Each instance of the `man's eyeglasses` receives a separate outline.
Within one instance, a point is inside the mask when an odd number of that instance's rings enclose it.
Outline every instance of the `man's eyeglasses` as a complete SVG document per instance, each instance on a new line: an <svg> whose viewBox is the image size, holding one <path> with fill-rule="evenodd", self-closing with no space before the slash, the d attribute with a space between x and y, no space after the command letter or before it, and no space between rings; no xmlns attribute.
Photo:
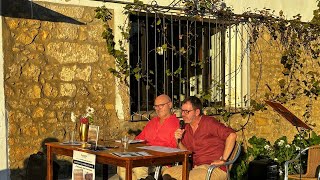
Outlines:
<svg viewBox="0 0 320 180"><path fill-rule="evenodd" d="M193 110L182 110L181 108L181 113L186 114L188 115L191 111L195 111Z"/></svg>
<svg viewBox="0 0 320 180"><path fill-rule="evenodd" d="M170 103L170 101L166 103L155 105L152 107L155 109L160 109L164 107L164 105L168 104L169 103Z"/></svg>

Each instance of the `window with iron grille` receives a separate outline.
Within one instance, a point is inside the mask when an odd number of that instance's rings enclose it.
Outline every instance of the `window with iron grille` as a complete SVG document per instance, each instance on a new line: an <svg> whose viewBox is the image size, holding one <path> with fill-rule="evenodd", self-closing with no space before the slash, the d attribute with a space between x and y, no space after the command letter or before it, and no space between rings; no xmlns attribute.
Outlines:
<svg viewBox="0 0 320 180"><path fill-rule="evenodd" d="M130 80L130 89L131 113L151 112L155 97L161 94L166 94L171 97L175 108L180 108L182 100L186 97L196 95L202 99L205 107L222 106L235 109L248 106L249 83L249 69L247 25L239 23L235 24L219 22L213 18L199 19L193 19L183 16L164 15L162 14L142 13L130 16L131 27L130 38L130 65L132 70Z"/></svg>

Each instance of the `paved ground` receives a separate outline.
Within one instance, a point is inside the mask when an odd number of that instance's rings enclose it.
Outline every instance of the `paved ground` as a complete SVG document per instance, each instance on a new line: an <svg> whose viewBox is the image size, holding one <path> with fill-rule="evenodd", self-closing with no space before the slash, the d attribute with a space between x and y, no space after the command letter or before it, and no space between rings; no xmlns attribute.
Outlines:
<svg viewBox="0 0 320 180"><path fill-rule="evenodd" d="M119 180L119 179L118 175L114 175L110 177L109 176L108 180ZM72 180L72 178L62 179L59 178L58 180ZM96 177L96 180L102 180L102 177Z"/></svg>
<svg viewBox="0 0 320 180"><path fill-rule="evenodd" d="M119 176L116 173L116 167L114 166L108 166L108 176L109 174L108 180L119 180ZM100 170L101 167L98 167L98 170L96 172L96 178L94 179L98 180L102 180L103 178L102 179L102 174ZM69 177L67 178L60 178L57 180L70 180L73 178Z"/></svg>
<svg viewBox="0 0 320 180"><path fill-rule="evenodd" d="M115 174L115 175L110 176L108 179L109 180L119 180L119 176ZM66 178L62 179L60 178L57 180L72 180L72 178L70 178L64 179ZM102 177L96 177L96 180L102 180Z"/></svg>

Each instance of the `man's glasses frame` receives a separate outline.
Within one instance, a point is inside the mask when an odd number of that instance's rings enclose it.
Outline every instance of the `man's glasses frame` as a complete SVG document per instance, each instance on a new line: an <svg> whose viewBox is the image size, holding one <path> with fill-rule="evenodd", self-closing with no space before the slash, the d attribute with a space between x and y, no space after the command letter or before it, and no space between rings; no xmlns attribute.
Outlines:
<svg viewBox="0 0 320 180"><path fill-rule="evenodd" d="M189 115L188 114L192 111L196 111L194 109L190 110L185 110L181 109L181 113Z"/></svg>
<svg viewBox="0 0 320 180"><path fill-rule="evenodd" d="M154 109L162 109L164 106L165 105L171 102L171 101L168 102L156 105L153 106Z"/></svg>

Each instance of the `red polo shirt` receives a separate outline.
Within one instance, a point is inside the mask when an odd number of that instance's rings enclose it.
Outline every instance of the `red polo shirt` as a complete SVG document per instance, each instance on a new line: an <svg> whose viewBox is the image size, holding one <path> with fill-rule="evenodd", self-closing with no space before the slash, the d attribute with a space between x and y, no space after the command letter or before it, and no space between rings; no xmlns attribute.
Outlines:
<svg viewBox="0 0 320 180"><path fill-rule="evenodd" d="M196 130L194 134L191 127L189 123L185 127L185 133L182 140L182 144L189 150L193 152L193 165L211 164L215 160L219 160L222 155L224 151L226 138L232 133L235 132L234 130L217 121L217 120L212 117L207 116L203 115L199 123L197 130ZM220 168L223 170L226 170L225 166Z"/></svg>
<svg viewBox="0 0 320 180"><path fill-rule="evenodd" d="M148 145L171 147L172 147L176 148L177 146L176 141L174 137L174 133L179 127L179 121L176 116L175 113L168 118L161 124L160 123L160 118L156 117L150 120L147 124L142 131L135 139L145 140Z"/></svg>

